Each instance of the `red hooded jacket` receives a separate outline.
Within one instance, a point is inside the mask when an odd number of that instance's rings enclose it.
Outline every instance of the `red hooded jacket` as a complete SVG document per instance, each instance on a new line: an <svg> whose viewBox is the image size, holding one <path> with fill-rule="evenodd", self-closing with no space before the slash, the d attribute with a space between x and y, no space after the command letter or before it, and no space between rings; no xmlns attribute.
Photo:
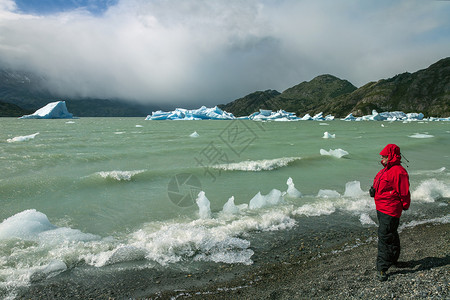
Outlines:
<svg viewBox="0 0 450 300"><path fill-rule="evenodd" d="M380 155L389 157L384 169L381 169L375 177L373 185L376 191L374 198L377 210L390 216L398 218L401 216L402 210L407 210L410 205L409 176L407 172L401 164L400 148L394 144L388 144L380 153Z"/></svg>

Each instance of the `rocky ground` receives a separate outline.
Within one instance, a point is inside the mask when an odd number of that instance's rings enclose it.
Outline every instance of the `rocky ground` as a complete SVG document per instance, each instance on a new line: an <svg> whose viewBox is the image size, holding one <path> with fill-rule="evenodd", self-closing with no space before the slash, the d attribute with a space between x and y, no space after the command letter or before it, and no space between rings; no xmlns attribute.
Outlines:
<svg viewBox="0 0 450 300"><path fill-rule="evenodd" d="M449 235L450 229L450 224L432 225L428 224L406 229L400 234L402 245L401 264L397 267L393 267L388 271L389 277L387 282L380 282L376 277L376 270L374 264L376 253L376 239L374 238L357 247L344 248L332 251L307 261L299 260L298 256L291 260L265 265L250 273L226 283L213 284L201 289L159 293L146 296L152 299L269 299L450 299L449 281L450 259L449 255L450 245Z"/></svg>

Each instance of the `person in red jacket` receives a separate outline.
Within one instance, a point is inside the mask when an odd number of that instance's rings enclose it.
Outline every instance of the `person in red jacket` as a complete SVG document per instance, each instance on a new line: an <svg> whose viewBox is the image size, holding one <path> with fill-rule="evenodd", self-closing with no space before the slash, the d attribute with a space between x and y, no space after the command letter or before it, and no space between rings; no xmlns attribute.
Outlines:
<svg viewBox="0 0 450 300"><path fill-rule="evenodd" d="M394 144L389 144L380 152L381 158L381 164L385 167L379 171L375 177L373 184L375 191L374 199L376 207L379 225L378 230L378 253L376 263L378 273L378 277L382 282L388 279L386 272L389 268L397 263L400 253L400 239L397 231L402 211L408 209L410 205L409 176L407 172L401 164L401 159L400 148Z"/></svg>

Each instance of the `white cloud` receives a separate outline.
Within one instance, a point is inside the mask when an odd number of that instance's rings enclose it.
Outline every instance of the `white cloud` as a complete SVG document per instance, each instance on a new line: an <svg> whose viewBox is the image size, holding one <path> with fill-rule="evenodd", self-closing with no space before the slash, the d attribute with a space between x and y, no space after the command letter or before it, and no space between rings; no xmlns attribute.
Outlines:
<svg viewBox="0 0 450 300"><path fill-rule="evenodd" d="M384 1L373 3L357 1L339 1L203 0L163 1L123 0L111 7L102 16L95 16L84 10L78 10L40 17L18 14L14 2L7 0L0 0L0 64L9 67L35 70L42 73L50 80L53 89L62 94L83 96L127 98L150 102L171 102L181 105L215 104L230 101L256 90L275 89L281 91L295 84L325 73L330 73L358 85L406 71L414 72L448 55L450 47L448 12L450 5L442 1L429 2L417 1Z"/></svg>

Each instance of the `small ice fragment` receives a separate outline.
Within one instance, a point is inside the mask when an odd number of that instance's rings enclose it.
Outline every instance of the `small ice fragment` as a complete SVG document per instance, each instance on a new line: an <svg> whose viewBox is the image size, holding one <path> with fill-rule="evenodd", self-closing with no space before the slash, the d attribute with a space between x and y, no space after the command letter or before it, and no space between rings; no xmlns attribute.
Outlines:
<svg viewBox="0 0 450 300"><path fill-rule="evenodd" d="M32 139L34 139L37 134L38 136L39 132L37 132L37 133L25 136L18 136L11 139L7 139L8 144L9 143L16 142L21 142L26 141Z"/></svg>
<svg viewBox="0 0 450 300"><path fill-rule="evenodd" d="M335 138L336 135L335 134L331 134L328 132L324 132L324 134L323 138L326 139L331 138Z"/></svg>
<svg viewBox="0 0 450 300"><path fill-rule="evenodd" d="M210 202L206 197L204 191L201 191L198 195L196 202L198 206L199 210L199 215L201 219L208 219L211 217Z"/></svg>
<svg viewBox="0 0 450 300"><path fill-rule="evenodd" d="M296 189L292 179L293 178L289 177L286 184L288 185L287 194L289 197L294 198L298 198L302 197L302 196L301 192Z"/></svg>
<svg viewBox="0 0 450 300"><path fill-rule="evenodd" d="M190 137L195 137L193 138L198 137L199 137L199 135L196 131L194 132L191 134L190 133Z"/></svg>
<svg viewBox="0 0 450 300"><path fill-rule="evenodd" d="M338 158L340 158L344 156L349 154L348 152L344 150L339 148L340 149L330 149L329 151L323 150L325 149L320 149L320 154L323 155L330 156L334 156Z"/></svg>

